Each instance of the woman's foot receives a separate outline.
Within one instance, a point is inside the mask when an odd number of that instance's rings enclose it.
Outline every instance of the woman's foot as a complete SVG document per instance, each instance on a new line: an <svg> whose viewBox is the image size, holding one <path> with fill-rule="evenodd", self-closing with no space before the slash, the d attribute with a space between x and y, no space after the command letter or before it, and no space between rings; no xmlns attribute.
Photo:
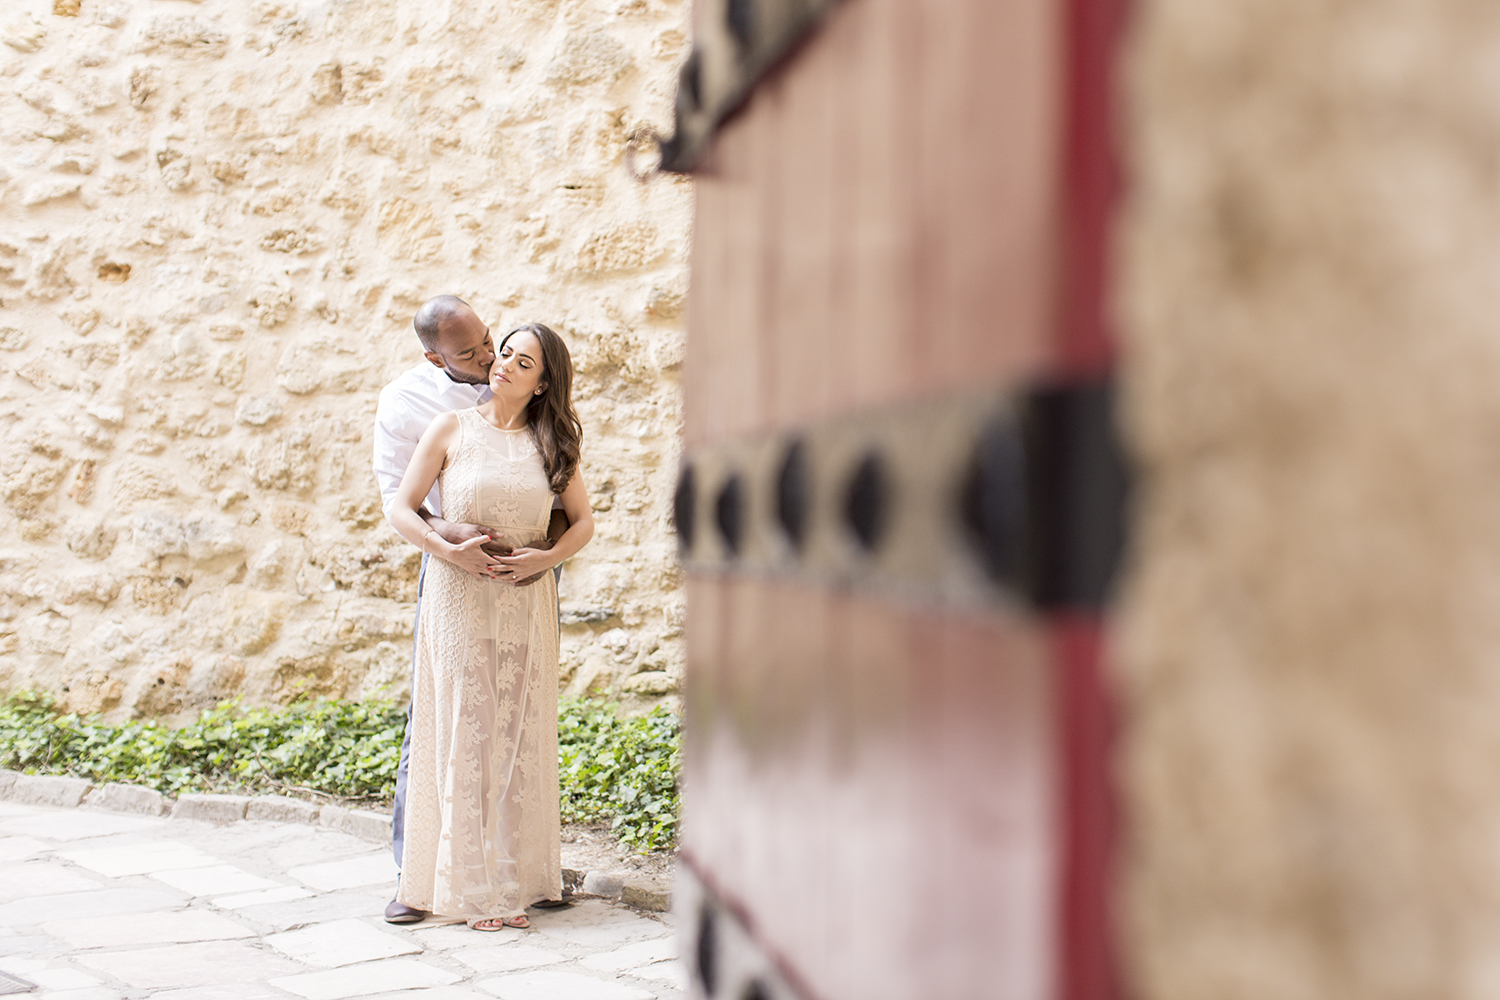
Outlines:
<svg viewBox="0 0 1500 1000"><path fill-rule="evenodd" d="M529 929L529 919L524 915L505 918L489 918L473 922L468 925L473 929L488 932L499 931L506 928Z"/></svg>

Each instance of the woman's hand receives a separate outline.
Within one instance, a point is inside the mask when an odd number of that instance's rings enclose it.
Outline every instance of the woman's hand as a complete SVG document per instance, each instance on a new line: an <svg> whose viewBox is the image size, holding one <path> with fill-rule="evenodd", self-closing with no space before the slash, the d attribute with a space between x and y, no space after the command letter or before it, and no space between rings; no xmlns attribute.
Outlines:
<svg viewBox="0 0 1500 1000"><path fill-rule="evenodd" d="M441 557L472 575L489 579L502 579L496 574L500 568L498 560L486 553L482 547L489 540L489 536L481 534L455 545L445 543L447 549L440 553Z"/></svg>
<svg viewBox="0 0 1500 1000"><path fill-rule="evenodd" d="M550 553L546 550L529 547L515 548L509 555L498 558L496 579L521 585L532 582L543 573L551 569L556 564Z"/></svg>

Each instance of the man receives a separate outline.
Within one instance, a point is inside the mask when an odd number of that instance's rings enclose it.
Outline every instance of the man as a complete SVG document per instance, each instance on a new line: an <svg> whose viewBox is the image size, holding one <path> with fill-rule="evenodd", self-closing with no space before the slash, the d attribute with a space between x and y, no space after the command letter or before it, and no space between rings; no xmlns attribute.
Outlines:
<svg viewBox="0 0 1500 1000"><path fill-rule="evenodd" d="M465 302L453 295L440 295L422 304L412 322L426 360L386 385L380 395L375 422L373 470L387 513L422 434L439 413L472 407L488 400L492 394L488 386L489 371L496 355L489 329ZM439 487L434 484L421 513L431 528L454 545L489 532L478 525L443 520ZM404 808L409 756L409 736L403 740L398 769L392 825L392 847L398 868L402 860L404 833ZM410 923L422 920L426 914L393 900L385 909L385 919L392 923ZM555 508L547 546L566 530L567 521ZM498 543L483 546L493 555L508 555L509 548ZM535 581L535 577L517 583L522 586ZM421 580L419 576L418 603L420 607Z"/></svg>

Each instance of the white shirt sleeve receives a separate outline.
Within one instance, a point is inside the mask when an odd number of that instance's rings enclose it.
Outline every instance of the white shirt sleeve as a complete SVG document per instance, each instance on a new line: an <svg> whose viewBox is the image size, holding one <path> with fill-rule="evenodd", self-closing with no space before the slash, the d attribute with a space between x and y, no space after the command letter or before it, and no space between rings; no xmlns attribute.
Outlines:
<svg viewBox="0 0 1500 1000"><path fill-rule="evenodd" d="M382 391L377 409L373 439L373 472L382 497L382 507L387 516L403 477L427 424L413 409L395 386L391 384Z"/></svg>

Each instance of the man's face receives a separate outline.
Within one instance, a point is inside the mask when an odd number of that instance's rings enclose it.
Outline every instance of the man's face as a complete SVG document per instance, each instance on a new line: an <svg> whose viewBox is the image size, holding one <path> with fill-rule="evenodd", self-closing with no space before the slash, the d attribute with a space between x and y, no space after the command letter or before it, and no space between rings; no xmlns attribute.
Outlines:
<svg viewBox="0 0 1500 1000"><path fill-rule="evenodd" d="M488 382L489 371L495 358L493 342L487 327L471 309L461 309L440 324L435 351L424 353L430 362L443 368L454 381L471 384L484 384Z"/></svg>

